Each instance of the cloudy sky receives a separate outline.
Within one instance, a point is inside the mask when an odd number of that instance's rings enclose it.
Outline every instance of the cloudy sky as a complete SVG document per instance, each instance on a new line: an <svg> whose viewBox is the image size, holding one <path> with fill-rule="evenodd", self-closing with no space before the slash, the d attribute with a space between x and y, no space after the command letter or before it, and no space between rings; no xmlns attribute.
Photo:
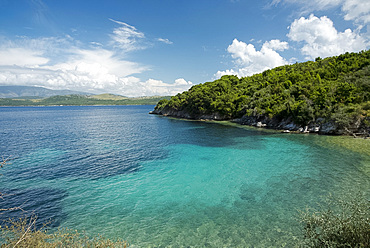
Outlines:
<svg viewBox="0 0 370 248"><path fill-rule="evenodd" d="M0 85L22 85L41 86L52 89L67 89L95 93L111 93L129 96L173 95L188 89L195 84L212 81L226 74L234 74L240 77L252 75L277 66L332 56L347 52L356 52L370 48L370 1L360 0L264 0L257 1L239 0L87 0L0 0Z"/></svg>

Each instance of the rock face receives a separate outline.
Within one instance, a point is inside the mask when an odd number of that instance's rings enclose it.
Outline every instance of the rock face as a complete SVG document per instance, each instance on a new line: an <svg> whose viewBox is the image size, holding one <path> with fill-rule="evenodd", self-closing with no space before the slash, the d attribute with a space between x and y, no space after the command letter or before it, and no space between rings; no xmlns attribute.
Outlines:
<svg viewBox="0 0 370 248"><path fill-rule="evenodd" d="M273 129L291 131L295 131L305 133L315 133L327 135L354 135L369 136L370 131L370 127L364 124L367 122L370 122L370 120L363 119L359 119L350 124L349 127L342 127L340 126L332 120L326 120L322 118L319 118L314 122L309 123L307 126L302 126L297 124L290 118L280 120L276 118L268 118L263 116L259 117L249 116L245 116L240 119L234 120L236 122L245 125L260 127L264 127Z"/></svg>
<svg viewBox="0 0 370 248"><path fill-rule="evenodd" d="M219 113L214 113L206 115L200 115L194 116L185 111L179 111L172 109L162 109L160 110L156 109L152 111L151 110L150 114L154 114L166 116L181 118L187 119L204 120L227 120L229 119L225 117L220 115Z"/></svg>
<svg viewBox="0 0 370 248"><path fill-rule="evenodd" d="M347 127L341 127L333 120L327 120L323 118L319 118L314 122L310 122L306 127L295 123L291 118L280 119L276 118L271 118L264 116L244 116L241 118L232 120L234 122L244 125L280 130L285 130L287 134L291 131L306 133L315 133L327 135L343 135L364 136L368 137L370 132L370 126L365 124L370 122L370 118L356 120ZM193 116L185 111L179 111L167 108L159 110L157 108L149 113L154 114L188 119L203 120L230 120L228 118L217 113L206 115Z"/></svg>
<svg viewBox="0 0 370 248"><path fill-rule="evenodd" d="M187 112L183 111L177 111L172 109L162 110L158 110L156 109L152 111L151 110L150 114L154 114L166 116L176 117L178 118L193 119Z"/></svg>

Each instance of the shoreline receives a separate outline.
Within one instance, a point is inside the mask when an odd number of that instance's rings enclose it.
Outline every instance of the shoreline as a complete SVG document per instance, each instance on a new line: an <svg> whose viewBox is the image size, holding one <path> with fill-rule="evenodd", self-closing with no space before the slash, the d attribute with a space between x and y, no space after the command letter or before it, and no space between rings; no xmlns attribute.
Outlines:
<svg viewBox="0 0 370 248"><path fill-rule="evenodd" d="M223 121L237 124L241 126L246 126L258 129L265 130L269 130L281 133L304 134L311 134L331 136L345 136L357 138L361 138L366 139L370 137L370 134L365 131L359 133L357 129L352 131L347 128L343 129L339 129L333 122L319 123L312 123L304 127L296 124L289 119L277 121L276 119L268 119L264 117L244 117L237 119L227 119L217 118L217 115L209 116L202 116L198 118L191 118L190 115L181 115L184 113L170 114L164 114L155 110L148 112L151 114L178 119L196 121L222 122ZM203 118L205 117L212 117L210 118Z"/></svg>

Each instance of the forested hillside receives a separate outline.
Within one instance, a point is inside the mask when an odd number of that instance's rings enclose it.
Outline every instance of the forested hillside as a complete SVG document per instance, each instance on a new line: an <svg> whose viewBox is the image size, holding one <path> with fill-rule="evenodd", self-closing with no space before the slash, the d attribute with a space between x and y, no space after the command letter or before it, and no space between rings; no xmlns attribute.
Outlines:
<svg viewBox="0 0 370 248"><path fill-rule="evenodd" d="M278 67L249 77L239 78L235 76L224 76L220 79L210 82L193 86L190 90L174 96L169 100L161 100L157 105L152 113L195 119L219 119L226 120L240 118L248 124L258 121L270 123L271 127L278 126L276 121L289 123L293 130L301 126L316 125L321 126L330 124L335 134L339 129L346 130L351 129L355 131L361 130L365 131L369 128L370 104L370 50L357 53L347 53L339 56L322 59L317 57L315 61L311 61Z"/></svg>

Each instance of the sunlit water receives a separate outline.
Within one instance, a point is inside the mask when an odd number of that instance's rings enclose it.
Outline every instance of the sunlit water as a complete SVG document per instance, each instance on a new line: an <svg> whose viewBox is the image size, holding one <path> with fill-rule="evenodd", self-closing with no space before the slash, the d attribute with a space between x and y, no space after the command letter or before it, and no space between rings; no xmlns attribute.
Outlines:
<svg viewBox="0 0 370 248"><path fill-rule="evenodd" d="M236 247L293 246L300 235L300 225L297 219L297 210L313 206L329 193L339 195L355 190L368 191L370 184L369 175L363 171L364 159L363 155L322 145L322 136L283 134L250 129L215 123L179 120L147 114L154 106L121 106L65 107L34 107L0 108L0 155L12 157L11 164L2 169L3 175L0 179L0 192L15 194L0 201L0 207L21 205L24 210L38 214L40 223L52 220L52 227L66 227L85 231L93 236L98 233L109 238L123 238L135 247L179 247L183 246L206 247ZM12 212L1 216L2 219L15 216L20 212Z"/></svg>

